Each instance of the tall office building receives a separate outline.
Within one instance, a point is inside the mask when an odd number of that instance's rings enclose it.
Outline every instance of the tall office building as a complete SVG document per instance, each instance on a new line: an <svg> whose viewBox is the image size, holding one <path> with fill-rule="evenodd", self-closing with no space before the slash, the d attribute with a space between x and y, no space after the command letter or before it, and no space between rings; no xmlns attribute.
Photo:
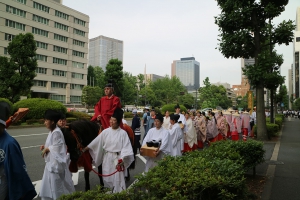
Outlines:
<svg viewBox="0 0 300 200"><path fill-rule="evenodd" d="M123 63L123 41L107 37L100 35L99 37L93 38L89 40L89 65L94 66L100 66L105 72L106 70L106 66L111 59L117 59L122 61Z"/></svg>
<svg viewBox="0 0 300 200"><path fill-rule="evenodd" d="M299 65L300 59L299 55L300 49L300 7L297 7L296 14L296 29L294 33L293 52L293 58L294 56L293 65L293 79L294 77L293 88L294 98L299 98L300 92L300 84L299 69Z"/></svg>
<svg viewBox="0 0 300 200"><path fill-rule="evenodd" d="M179 60L175 60L171 65L171 77L176 76L180 79L180 80L187 89L188 91L192 91L197 90L200 86L200 63L197 61L196 61L194 57L190 57L186 58L182 58Z"/></svg>
<svg viewBox="0 0 300 200"><path fill-rule="evenodd" d="M33 33L37 46L37 53L38 67L36 71L37 75L34 80L34 85L31 89L33 97L49 98L67 104L81 104L81 99L82 89L87 83L87 62L88 44L89 22L89 16L72 9L61 4L63 0L0 0L0 55L9 56L7 50L8 43L16 34L29 32Z"/></svg>

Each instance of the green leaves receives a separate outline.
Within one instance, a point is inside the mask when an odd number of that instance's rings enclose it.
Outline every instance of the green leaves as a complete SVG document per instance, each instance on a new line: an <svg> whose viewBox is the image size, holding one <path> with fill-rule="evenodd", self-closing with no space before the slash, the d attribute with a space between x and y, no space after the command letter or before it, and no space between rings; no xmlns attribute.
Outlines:
<svg viewBox="0 0 300 200"><path fill-rule="evenodd" d="M87 85L86 87L85 85L82 91L82 103L89 106L94 106L104 94L104 89L99 87L98 86L94 87Z"/></svg>

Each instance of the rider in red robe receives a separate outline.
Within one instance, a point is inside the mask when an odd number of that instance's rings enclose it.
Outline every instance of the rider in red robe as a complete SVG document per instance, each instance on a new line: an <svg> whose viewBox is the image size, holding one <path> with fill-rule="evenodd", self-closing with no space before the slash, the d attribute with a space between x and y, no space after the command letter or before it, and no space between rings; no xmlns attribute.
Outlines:
<svg viewBox="0 0 300 200"><path fill-rule="evenodd" d="M100 121L103 129L109 128L110 124L109 121L112 115L117 107L121 108L121 103L119 98L113 94L113 87L112 83L108 83L105 87L104 91L106 96L102 97L99 101L95 106L95 113L91 120L92 121ZM121 121L120 126L124 130L123 125Z"/></svg>

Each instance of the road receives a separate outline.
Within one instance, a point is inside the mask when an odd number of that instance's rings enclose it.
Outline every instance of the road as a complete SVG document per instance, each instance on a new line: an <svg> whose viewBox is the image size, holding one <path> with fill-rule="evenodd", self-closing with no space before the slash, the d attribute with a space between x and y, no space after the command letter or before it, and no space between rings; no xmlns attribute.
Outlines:
<svg viewBox="0 0 300 200"><path fill-rule="evenodd" d="M39 127L35 128L12 129L8 129L8 133L16 139L19 143L21 147L23 154L27 167L28 174L36 189L37 193L39 193L41 180L42 178L45 165L44 159L41 156L40 145L44 144L46 140L48 134L48 130L44 127ZM138 154L136 161L136 168L130 171L131 177L130 181L126 182L128 188L135 179L134 176L143 172L145 165L145 159ZM74 181L76 191L84 191L85 185L83 170L84 169L80 169L78 173L73 174L73 183ZM92 172L90 174L90 179L91 189L96 188L96 185L99 185L99 179L97 175ZM127 123L131 126L131 121ZM142 136L144 133L142 129L142 131ZM36 197L37 200L41 198Z"/></svg>

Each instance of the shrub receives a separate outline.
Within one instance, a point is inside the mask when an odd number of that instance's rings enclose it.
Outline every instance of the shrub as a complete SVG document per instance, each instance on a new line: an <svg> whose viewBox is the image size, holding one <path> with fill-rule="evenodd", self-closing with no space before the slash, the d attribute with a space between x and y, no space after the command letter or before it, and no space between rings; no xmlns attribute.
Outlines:
<svg viewBox="0 0 300 200"><path fill-rule="evenodd" d="M267 122L267 133L269 138L273 137L278 136L279 131L280 129L278 124L272 124ZM253 132L256 137L257 135L257 129L256 124L253 128Z"/></svg>
<svg viewBox="0 0 300 200"><path fill-rule="evenodd" d="M283 121L281 117L276 117L275 120L275 125L276 123L279 127L279 129L281 129ZM270 123L270 118L266 118L266 122L269 123Z"/></svg>
<svg viewBox="0 0 300 200"><path fill-rule="evenodd" d="M165 114L166 111L169 111L170 113L171 114L175 112L175 108L174 110L175 105L178 105L176 104L166 104L168 105L164 105L161 109L161 113L164 114ZM181 112L187 112L187 110L185 106L181 105L180 104L180 108Z"/></svg>
<svg viewBox="0 0 300 200"><path fill-rule="evenodd" d="M124 118L133 118L133 116L132 112L124 112Z"/></svg>
<svg viewBox="0 0 300 200"><path fill-rule="evenodd" d="M283 122L285 118L283 114L277 114L276 113L275 118L281 118Z"/></svg>
<svg viewBox="0 0 300 200"><path fill-rule="evenodd" d="M47 99L39 98L32 98L28 99L25 99L17 102L13 105L14 109L14 113L15 112L19 109L17 108L29 108L29 112L28 113L23 119L25 121L28 119L40 119L44 118L45 111L49 109L51 109L55 110L59 112L66 113L66 107L61 103L57 101Z"/></svg>
<svg viewBox="0 0 300 200"><path fill-rule="evenodd" d="M12 116L14 112L13 105L14 104L7 99L5 98L0 98L0 102L7 102L9 104L10 108L10 116Z"/></svg>
<svg viewBox="0 0 300 200"><path fill-rule="evenodd" d="M92 117L86 113L82 112L78 112L74 111L76 112L67 112L66 114L66 118L70 118L81 119L88 119L86 118L90 119Z"/></svg>
<svg viewBox="0 0 300 200"><path fill-rule="evenodd" d="M39 119L38 122L40 124L44 124L45 120L43 119Z"/></svg>
<svg viewBox="0 0 300 200"><path fill-rule="evenodd" d="M31 125L38 122L38 120L36 119L30 119L26 120L26 123L29 125Z"/></svg>
<svg viewBox="0 0 300 200"><path fill-rule="evenodd" d="M66 122L69 123L70 123L77 120L76 118L73 118L69 117L71 118L66 118Z"/></svg>

